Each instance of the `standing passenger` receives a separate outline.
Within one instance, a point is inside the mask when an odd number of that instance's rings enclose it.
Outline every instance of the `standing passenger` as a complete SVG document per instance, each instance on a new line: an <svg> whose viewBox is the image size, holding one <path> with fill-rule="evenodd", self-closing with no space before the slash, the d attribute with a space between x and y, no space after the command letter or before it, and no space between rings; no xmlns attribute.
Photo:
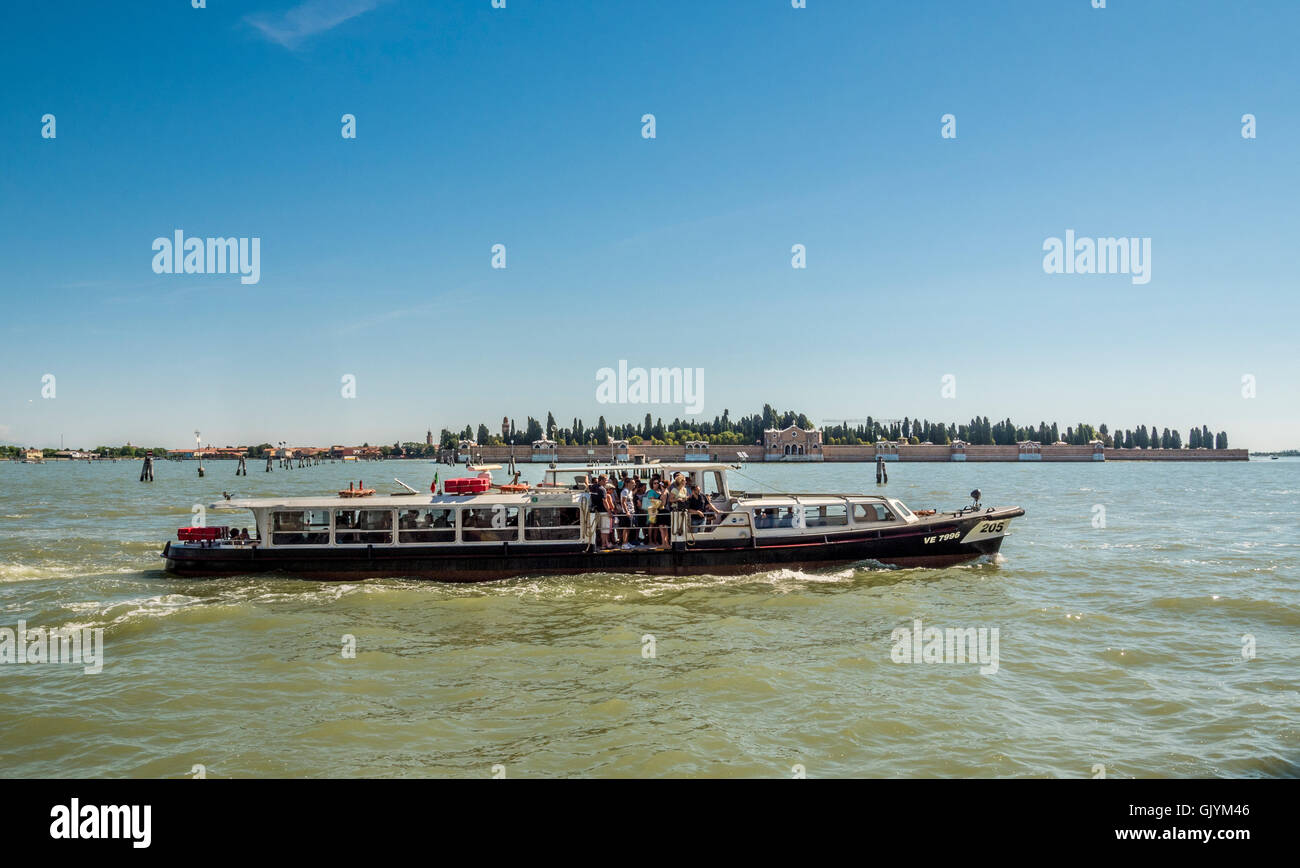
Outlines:
<svg viewBox="0 0 1300 868"><path fill-rule="evenodd" d="M592 540L602 548L609 548L609 521L611 504L605 486L606 476L602 475L588 487L589 499L589 509L593 527Z"/></svg>
<svg viewBox="0 0 1300 868"><path fill-rule="evenodd" d="M632 541L635 530L634 518L635 514L635 498L632 483L624 474L623 484L618 493L619 498L618 511L621 526L622 548L627 549L632 547Z"/></svg>
<svg viewBox="0 0 1300 868"><path fill-rule="evenodd" d="M647 492L647 487L644 481L637 481L634 493L634 536L637 545L649 544L644 497Z"/></svg>

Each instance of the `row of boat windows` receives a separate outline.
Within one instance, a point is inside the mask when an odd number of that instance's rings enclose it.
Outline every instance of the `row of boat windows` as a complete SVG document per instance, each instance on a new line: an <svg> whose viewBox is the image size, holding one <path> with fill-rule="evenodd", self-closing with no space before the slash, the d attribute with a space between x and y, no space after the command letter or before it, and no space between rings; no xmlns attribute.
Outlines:
<svg viewBox="0 0 1300 868"><path fill-rule="evenodd" d="M396 511L398 543L455 542L458 519L463 542L517 541L521 508L499 504L480 508L422 508ZM366 509L341 509L333 511L334 543L338 545L387 545L393 542L394 514L392 510ZM276 545L321 545L330 543L331 510L297 510L272 512L272 542ZM581 513L578 507L535 507L525 510L524 540L578 540L581 536Z"/></svg>
<svg viewBox="0 0 1300 868"><path fill-rule="evenodd" d="M334 545L387 545L393 542L395 517L397 543L419 544L456 542L458 522L461 542L518 541L521 511L525 541L577 540L581 538L581 513L579 507L518 507L499 504L480 508L422 508L397 510L379 509L334 509L279 511L271 513L271 537L274 545L328 545L331 541L331 512ZM755 529L841 527L849 525L849 506L842 504L796 506L754 509ZM895 515L882 503L852 504L853 523L894 521Z"/></svg>
<svg viewBox="0 0 1300 868"><path fill-rule="evenodd" d="M802 511L797 507L756 508L754 512L754 524L756 529L781 528L808 528L846 526L850 523L848 506L841 504L803 506ZM853 523L879 522L892 521L896 517L884 504L878 503L852 504Z"/></svg>

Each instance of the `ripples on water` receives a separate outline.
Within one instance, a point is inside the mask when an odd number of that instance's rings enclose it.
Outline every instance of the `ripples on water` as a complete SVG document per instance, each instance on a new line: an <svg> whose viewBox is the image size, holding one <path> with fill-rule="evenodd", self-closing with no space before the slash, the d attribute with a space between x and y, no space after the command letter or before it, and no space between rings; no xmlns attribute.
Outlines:
<svg viewBox="0 0 1300 868"><path fill-rule="evenodd" d="M1089 776L1100 762L1111 776L1295 776L1300 769L1297 703L1300 461L1223 464L897 465L887 490L917 508L958 506L976 485L988 502L1026 507L997 561L943 570L890 570L865 566L812 573L785 570L735 577L573 576L460 586L400 579L325 584L271 576L196 582L163 577L155 552L190 518L189 506L219 499L223 488L239 495L325 493L357 475L425 483L435 467L421 463L334 465L234 478L233 464L215 463L200 481L192 463L160 463L154 485L137 483L138 464L0 465L0 626L103 627L107 661L97 675L72 665L0 665L0 776L181 776L203 763L211 776L489 776L502 763L508 776L789 776L798 764L811 776ZM926 626L999 628L1000 669L987 677L974 666L892 663L891 632L920 618ZM744 470L767 490L875 490L871 465L756 466ZM344 634L357 637L356 659L341 657ZM1255 638L1256 659L1241 656L1243 635ZM1096 503L1106 507L1106 528L1093 528ZM642 656L646 636L654 636L654 658Z"/></svg>

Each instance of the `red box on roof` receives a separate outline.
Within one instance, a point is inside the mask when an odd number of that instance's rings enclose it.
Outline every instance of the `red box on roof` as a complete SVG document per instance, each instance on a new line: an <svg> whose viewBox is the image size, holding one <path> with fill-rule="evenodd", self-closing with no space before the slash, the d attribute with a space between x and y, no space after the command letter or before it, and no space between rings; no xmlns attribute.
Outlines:
<svg viewBox="0 0 1300 868"><path fill-rule="evenodd" d="M476 477L468 477L466 478L456 478L448 479L444 485L444 491L448 494L473 494L487 492L490 486L490 480Z"/></svg>
<svg viewBox="0 0 1300 868"><path fill-rule="evenodd" d="M211 541L221 538L222 527L189 527L179 528L177 534L179 541Z"/></svg>

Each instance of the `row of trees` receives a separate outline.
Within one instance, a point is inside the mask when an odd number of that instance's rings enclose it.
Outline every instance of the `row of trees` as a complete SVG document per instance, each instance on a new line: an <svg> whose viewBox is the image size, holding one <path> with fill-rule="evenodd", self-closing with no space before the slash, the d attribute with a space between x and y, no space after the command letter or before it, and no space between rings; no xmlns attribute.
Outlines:
<svg viewBox="0 0 1300 868"><path fill-rule="evenodd" d="M694 439L724 445L760 444L764 430L796 425L802 428L816 427L803 412L778 411L767 403L761 412L733 420L728 409L711 422L675 418L667 424L647 413L641 423L609 424L603 414L591 428L576 416L568 427L559 427L552 413L547 412L545 424L530 415L521 430L512 419L503 420L503 430L492 431L483 423L456 431L442 429L438 444L443 448L455 448L460 440L471 440L481 445L508 445L529 446L535 441L548 438L564 445L607 445L611 440L624 439L632 443L681 444ZM867 445L883 440L946 444L958 439L973 445L1012 445L1029 439L1045 444L1060 442L1082 446L1099 439L1108 447L1181 449L1185 442L1177 430L1140 427L1112 433L1105 423L1097 427L1081 422L1061 430L1057 423L1019 426L1009 419L993 422L986 416L976 417L963 424L935 422L925 419L905 417L901 420L877 420L869 417L854 424L845 423L823 425L823 442L832 445ZM1228 449L1227 433L1210 434L1209 426L1191 429L1187 442L1188 448Z"/></svg>
<svg viewBox="0 0 1300 868"><path fill-rule="evenodd" d="M116 458L135 458L142 457L151 450L155 456L164 456L168 453L165 447L142 447L129 445L113 447L98 446L91 450L76 449L72 450L60 450L52 448L45 448L41 450L43 457L48 458L56 456L60 451L92 452L103 457ZM17 446L0 446L0 456L13 459L23 457L27 449Z"/></svg>
<svg viewBox="0 0 1300 868"><path fill-rule="evenodd" d="M594 426L588 426L576 416L567 427L560 427L552 413L547 413L545 423L529 415L522 429L517 427L514 419L503 420L503 430L491 431L486 425L468 426L458 432L443 429L438 440L443 447L454 448L460 439L473 440L482 445L513 445L530 446L535 440L550 439L565 445L588 445L607 444L612 440L624 439L634 443L681 444L689 440L705 440L715 443L735 445L759 442L765 429L787 427L792 424L807 428L815 427L805 414L790 411L782 413L765 404L763 412L736 419L726 410L711 421L673 419L669 424L647 412L641 423L609 424L602 414Z"/></svg>
<svg viewBox="0 0 1300 868"><path fill-rule="evenodd" d="M1181 449L1184 444L1180 431L1166 428L1159 432L1155 425L1149 429L1140 426L1134 431L1116 432L1113 445L1124 448L1148 448ZM1222 431L1212 435L1207 425L1199 429L1191 428L1186 444L1188 449L1214 449L1223 450L1229 448L1227 433Z"/></svg>

